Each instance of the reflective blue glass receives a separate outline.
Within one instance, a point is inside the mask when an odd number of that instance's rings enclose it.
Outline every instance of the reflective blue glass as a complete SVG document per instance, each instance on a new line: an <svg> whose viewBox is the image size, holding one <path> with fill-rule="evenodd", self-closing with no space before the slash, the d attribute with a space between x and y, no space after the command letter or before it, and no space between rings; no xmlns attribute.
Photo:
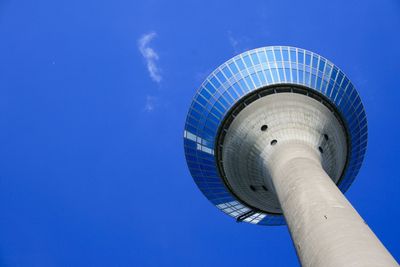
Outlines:
<svg viewBox="0 0 400 267"><path fill-rule="evenodd" d="M250 75L252 76L251 77L254 82L256 86L256 87L260 87L261 85L261 84L256 74L254 73Z"/></svg>
<svg viewBox="0 0 400 267"><path fill-rule="evenodd" d="M241 99L250 92L259 88L276 83L289 82L295 84L303 84L307 86L309 91L318 90L325 96L328 101L336 105L349 129L349 138L352 145L348 168L338 187L343 191L347 190L356 176L364 157L367 141L367 123L364 109L360 97L347 77L330 62L308 51L291 47L267 47L246 52L234 58L237 65L231 60L217 68L222 72L216 71L211 74L201 88L197 91L188 114L185 125L185 130L189 137L185 137L184 145L186 157L191 174L201 190L210 201L216 205L236 200L225 187L217 170L213 148L218 129L226 113ZM279 215L264 214L264 218L257 223L267 225L281 224L285 223L283 216ZM228 78L230 85L221 86ZM243 205L238 203L241 207L247 208ZM253 65L257 65L256 71ZM228 212L232 216L238 216ZM264 63L268 60L268 64Z"/></svg>
<svg viewBox="0 0 400 267"><path fill-rule="evenodd" d="M304 54L302 50L299 50L298 53L297 58L298 56L298 63L303 64L304 64Z"/></svg>
<svg viewBox="0 0 400 267"><path fill-rule="evenodd" d="M221 85L217 80L215 76L211 78L211 82L214 86L215 88L219 88Z"/></svg>
<svg viewBox="0 0 400 267"><path fill-rule="evenodd" d="M282 52L283 60L285 61L289 61L289 53L287 48L282 48Z"/></svg>
<svg viewBox="0 0 400 267"><path fill-rule="evenodd" d="M318 61L319 57L317 55L313 54L313 58L312 62L313 60L312 67L316 69L318 68Z"/></svg>
<svg viewBox="0 0 400 267"><path fill-rule="evenodd" d="M254 65L258 65L260 63L256 53L252 53L251 56L252 62L253 60Z"/></svg>
<svg viewBox="0 0 400 267"><path fill-rule="evenodd" d="M235 74L239 71L238 70L234 62L233 62L229 64L229 68L232 70L233 74Z"/></svg>
<svg viewBox="0 0 400 267"><path fill-rule="evenodd" d="M274 49L275 57L276 61L282 61L282 58L281 53L279 48L275 48L277 49Z"/></svg>
<svg viewBox="0 0 400 267"><path fill-rule="evenodd" d="M274 82L278 82L276 83L280 82L278 75L277 70L276 68L272 68L271 71L273 78Z"/></svg>
<svg viewBox="0 0 400 267"><path fill-rule="evenodd" d="M275 61L272 50L267 50L266 53L267 53L267 57L269 62L275 62Z"/></svg>
<svg viewBox="0 0 400 267"><path fill-rule="evenodd" d="M216 75L220 82L223 83L227 80L226 79L224 75L223 76L222 72L218 72Z"/></svg>
<svg viewBox="0 0 400 267"><path fill-rule="evenodd" d="M232 76L232 75L231 71L226 67L225 66L222 70L222 71L228 79Z"/></svg>
<svg viewBox="0 0 400 267"><path fill-rule="evenodd" d="M251 60L250 62L250 58L247 54L245 57L244 55L244 59L243 57L245 63L247 67L251 67L252 65Z"/></svg>
<svg viewBox="0 0 400 267"><path fill-rule="evenodd" d="M306 60L305 59L305 64L310 66L311 64L310 65L311 61L311 55L308 53L307 53L305 58Z"/></svg>
<svg viewBox="0 0 400 267"><path fill-rule="evenodd" d="M325 61L323 59L322 61L322 57L319 64L319 71L323 72L324 70L325 65Z"/></svg>
<svg viewBox="0 0 400 267"><path fill-rule="evenodd" d="M290 49L290 61L295 62L297 61L296 56L296 51L294 49Z"/></svg>
<svg viewBox="0 0 400 267"><path fill-rule="evenodd" d="M236 63L238 66L240 70L246 69L245 68L245 66L242 60L240 59L242 58L237 58Z"/></svg>
<svg viewBox="0 0 400 267"><path fill-rule="evenodd" d="M267 61L266 56L264 52L265 51L260 51L259 53L258 51L258 56L260 60L260 62L266 62Z"/></svg>
<svg viewBox="0 0 400 267"><path fill-rule="evenodd" d="M267 83L266 79L263 72L262 71L258 71L257 74L261 81L261 84L264 85Z"/></svg>

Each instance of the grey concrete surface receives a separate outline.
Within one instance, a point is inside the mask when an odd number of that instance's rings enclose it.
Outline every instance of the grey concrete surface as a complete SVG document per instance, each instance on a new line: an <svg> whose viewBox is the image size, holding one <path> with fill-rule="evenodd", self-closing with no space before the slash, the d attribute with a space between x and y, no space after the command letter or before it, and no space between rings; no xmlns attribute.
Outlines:
<svg viewBox="0 0 400 267"><path fill-rule="evenodd" d="M347 151L345 131L332 112L319 102L307 96L290 93L281 93L267 96L253 102L238 114L228 129L223 146L222 157L228 182L238 197L244 201L262 210L270 212L283 212L286 220L301 264L308 267L356 267L399 266L394 259L337 187L335 183L339 178L345 166Z"/></svg>

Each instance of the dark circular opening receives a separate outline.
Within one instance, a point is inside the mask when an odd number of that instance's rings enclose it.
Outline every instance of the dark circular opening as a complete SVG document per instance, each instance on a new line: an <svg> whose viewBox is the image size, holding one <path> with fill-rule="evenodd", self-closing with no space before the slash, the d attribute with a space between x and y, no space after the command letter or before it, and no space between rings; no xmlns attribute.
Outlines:
<svg viewBox="0 0 400 267"><path fill-rule="evenodd" d="M277 144L277 140L275 139L273 140L272 140L270 144L273 145Z"/></svg>
<svg viewBox="0 0 400 267"><path fill-rule="evenodd" d="M256 191L256 188L252 185L250 185L250 189L253 191Z"/></svg>
<svg viewBox="0 0 400 267"><path fill-rule="evenodd" d="M266 191L267 191L269 190L265 187L267 186L262 185L262 188Z"/></svg>
<svg viewBox="0 0 400 267"><path fill-rule="evenodd" d="M318 148L321 153L323 153L323 149L320 145Z"/></svg>
<svg viewBox="0 0 400 267"><path fill-rule="evenodd" d="M261 127L261 131L266 131L268 128L268 126L266 125L262 125Z"/></svg>
<svg viewBox="0 0 400 267"><path fill-rule="evenodd" d="M324 134L324 137L327 142L329 140L329 136L326 134Z"/></svg>

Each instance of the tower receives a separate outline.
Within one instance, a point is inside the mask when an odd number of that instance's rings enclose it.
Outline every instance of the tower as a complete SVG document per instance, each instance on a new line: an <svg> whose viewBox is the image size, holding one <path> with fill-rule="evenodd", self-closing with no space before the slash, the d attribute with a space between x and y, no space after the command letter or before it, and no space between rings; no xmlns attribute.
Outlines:
<svg viewBox="0 0 400 267"><path fill-rule="evenodd" d="M262 225L280 225L287 224L299 259L303 266L398 266L396 262L343 195L355 178L361 166L367 146L367 121L362 102L354 86L342 71L330 61L312 52L294 47L275 46L251 50L236 56L220 66L208 76L196 93L187 116L184 134L185 153L189 169L198 187L209 200L221 210L237 220Z"/></svg>

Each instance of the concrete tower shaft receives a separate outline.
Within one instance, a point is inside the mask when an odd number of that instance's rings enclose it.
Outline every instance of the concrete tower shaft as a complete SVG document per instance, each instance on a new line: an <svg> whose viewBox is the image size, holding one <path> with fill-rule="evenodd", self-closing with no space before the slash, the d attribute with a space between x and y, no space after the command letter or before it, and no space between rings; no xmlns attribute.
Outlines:
<svg viewBox="0 0 400 267"><path fill-rule="evenodd" d="M398 266L395 260L336 186L322 167L320 155L314 148L303 143L289 142L280 146L273 155L271 159L271 175L274 187L286 219L299 259L303 266L330 267L341 267L346 266L359 267Z"/></svg>
<svg viewBox="0 0 400 267"><path fill-rule="evenodd" d="M397 266L396 262L336 186L345 170L348 147L345 129L335 113L319 101L306 95L291 93L278 93L262 97L249 104L237 114L226 131L222 146L222 158L226 184L239 199L248 205L265 212L283 212L302 266L332 267L353 266Z"/></svg>

